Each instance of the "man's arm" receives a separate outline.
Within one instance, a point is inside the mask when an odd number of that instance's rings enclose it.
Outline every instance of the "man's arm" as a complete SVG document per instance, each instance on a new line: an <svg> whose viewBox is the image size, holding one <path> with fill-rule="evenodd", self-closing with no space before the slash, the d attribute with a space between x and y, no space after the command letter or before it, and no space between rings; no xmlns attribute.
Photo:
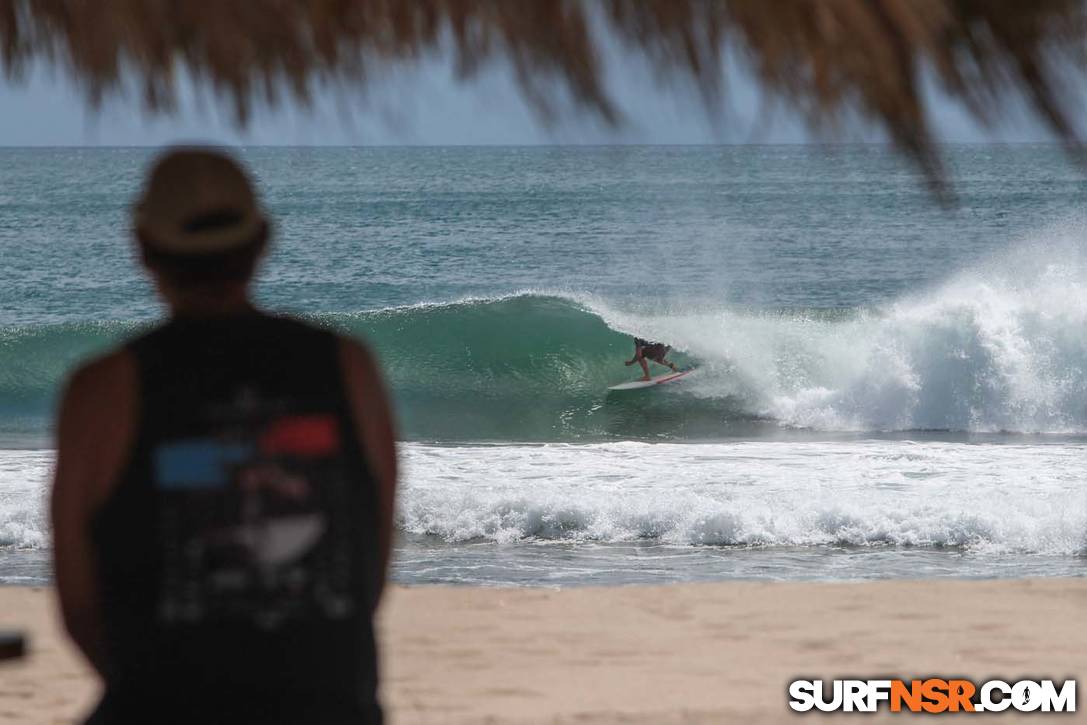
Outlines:
<svg viewBox="0 0 1087 725"><path fill-rule="evenodd" d="M71 637L96 670L102 673L104 665L97 573L95 569L89 527L91 516L104 499L117 476L130 439L134 419L135 377L134 364L126 353L117 353L84 367L73 375L62 398L57 423L57 458L51 497L54 573L63 621Z"/></svg>
<svg viewBox="0 0 1087 725"><path fill-rule="evenodd" d="M643 357L643 348L635 342L635 353L633 358L625 362L625 365L628 366L632 365Z"/></svg>
<svg viewBox="0 0 1087 725"><path fill-rule="evenodd" d="M346 387L352 411L359 428L360 443L366 455L378 487L380 559L380 576L373 606L377 606L384 586L391 547L398 471L395 444L395 431L387 393L376 362L366 348L356 342L344 339L341 343L341 349Z"/></svg>

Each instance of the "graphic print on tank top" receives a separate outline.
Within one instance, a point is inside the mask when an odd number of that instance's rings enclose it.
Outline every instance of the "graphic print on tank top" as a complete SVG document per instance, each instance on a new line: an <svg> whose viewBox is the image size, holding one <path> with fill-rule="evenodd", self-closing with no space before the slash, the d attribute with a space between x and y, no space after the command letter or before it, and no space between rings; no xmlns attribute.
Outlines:
<svg viewBox="0 0 1087 725"><path fill-rule="evenodd" d="M227 405L207 406L187 428L199 433L160 439L152 452L153 477L160 499L163 566L159 618L174 624L243 619L270 630L296 619L345 619L356 609L351 587L350 501L338 417L333 413L287 400L262 400L250 390L241 390Z"/></svg>

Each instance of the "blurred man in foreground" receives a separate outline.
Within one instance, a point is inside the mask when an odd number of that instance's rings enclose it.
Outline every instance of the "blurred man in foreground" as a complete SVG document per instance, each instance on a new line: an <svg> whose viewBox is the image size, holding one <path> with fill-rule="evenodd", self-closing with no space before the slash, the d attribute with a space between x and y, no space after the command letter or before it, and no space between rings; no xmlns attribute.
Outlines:
<svg viewBox="0 0 1087 725"><path fill-rule="evenodd" d="M373 618L382 591L390 543L396 474L394 436L383 385L369 352L356 343L292 319L267 315L252 304L248 285L268 240L268 227L246 175L233 161L215 151L175 150L157 161L134 213L139 254L170 312L170 320L74 373L60 407L57 463L52 502L56 582L66 628L104 680L104 695L89 722L266 722L380 723Z"/></svg>

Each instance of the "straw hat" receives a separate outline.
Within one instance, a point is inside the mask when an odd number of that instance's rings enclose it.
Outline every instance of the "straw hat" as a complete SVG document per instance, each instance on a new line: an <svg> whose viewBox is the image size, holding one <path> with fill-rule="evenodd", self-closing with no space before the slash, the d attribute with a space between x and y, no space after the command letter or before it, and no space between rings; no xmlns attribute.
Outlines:
<svg viewBox="0 0 1087 725"><path fill-rule="evenodd" d="M179 148L166 153L155 162L134 212L135 227L142 240L156 251L172 255L187 256L215 255L236 250L253 243L265 230L266 222L248 176L236 162L221 152L198 148Z"/></svg>

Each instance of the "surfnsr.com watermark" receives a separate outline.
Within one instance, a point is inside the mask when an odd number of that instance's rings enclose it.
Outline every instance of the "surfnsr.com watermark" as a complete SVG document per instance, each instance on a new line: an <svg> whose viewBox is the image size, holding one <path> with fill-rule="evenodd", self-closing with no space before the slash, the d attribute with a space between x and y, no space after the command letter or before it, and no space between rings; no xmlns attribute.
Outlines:
<svg viewBox="0 0 1087 725"><path fill-rule="evenodd" d="M1021 712L1076 712L1076 680L1066 680L1059 683L1050 679L1016 681L990 680L979 684L963 679L929 678L922 680L885 679L881 680L841 679L832 681L814 680L795 680L789 686L789 705L794 711L851 712L868 713L886 707L890 712L928 713L999 712L1011 709Z"/></svg>

